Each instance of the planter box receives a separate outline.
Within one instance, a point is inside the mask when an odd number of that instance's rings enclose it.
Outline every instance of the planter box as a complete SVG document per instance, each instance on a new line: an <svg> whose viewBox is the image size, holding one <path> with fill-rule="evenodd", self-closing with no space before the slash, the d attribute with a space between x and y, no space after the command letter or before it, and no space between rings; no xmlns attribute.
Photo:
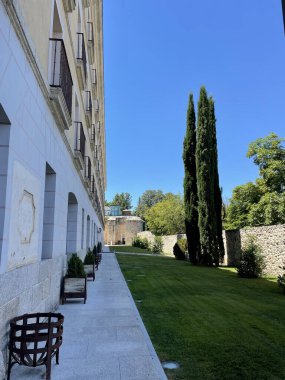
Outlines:
<svg viewBox="0 0 285 380"><path fill-rule="evenodd" d="M65 276L63 282L63 287L62 304L64 304L67 298L83 298L84 300L84 304L86 303L87 295L87 278L86 276L78 278L74 278Z"/></svg>
<svg viewBox="0 0 285 380"><path fill-rule="evenodd" d="M95 280L95 264L89 264L91 265L84 264L84 269L87 275L87 279L90 278L92 278L94 282Z"/></svg>

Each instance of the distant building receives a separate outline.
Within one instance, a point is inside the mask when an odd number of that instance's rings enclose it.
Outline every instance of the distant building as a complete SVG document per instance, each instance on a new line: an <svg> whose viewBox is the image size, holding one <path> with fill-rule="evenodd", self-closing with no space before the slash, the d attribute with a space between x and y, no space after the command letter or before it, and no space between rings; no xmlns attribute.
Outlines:
<svg viewBox="0 0 285 380"><path fill-rule="evenodd" d="M132 211L127 209L126 209L122 211L122 215L125 216L131 216L132 215Z"/></svg>
<svg viewBox="0 0 285 380"><path fill-rule="evenodd" d="M117 245L122 244L131 245L134 239L138 233L143 231L144 225L144 221L140 218L136 216L126 215L120 216L109 216L106 218L105 229L104 238L105 236L105 244L112 245Z"/></svg>
<svg viewBox="0 0 285 380"><path fill-rule="evenodd" d="M105 216L118 216L122 215L121 208L120 206L112 205L110 206L105 206Z"/></svg>

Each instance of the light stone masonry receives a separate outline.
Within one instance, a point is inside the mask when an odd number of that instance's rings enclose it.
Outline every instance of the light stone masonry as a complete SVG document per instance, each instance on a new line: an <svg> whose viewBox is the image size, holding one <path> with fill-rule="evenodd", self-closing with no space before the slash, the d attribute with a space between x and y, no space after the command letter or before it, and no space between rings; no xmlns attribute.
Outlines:
<svg viewBox="0 0 285 380"><path fill-rule="evenodd" d="M264 272L265 275L271 275L276 276L282 272L282 268L285 264L285 225L275 225L269 226L254 227L245 229L228 231L223 231L223 235L225 251L224 265L232 266L236 266L240 260L242 247L243 249L251 236L254 238L256 243L260 246L265 260L266 268ZM163 253L173 257L173 247L180 238L186 238L186 234L182 235L176 235L162 236L163 248ZM154 235L149 231L145 231L137 234L138 237L147 239L152 244L154 240Z"/></svg>
<svg viewBox="0 0 285 380"><path fill-rule="evenodd" d="M4 362L7 362L7 347L9 335L9 322L12 318L25 313L42 312L56 310L58 306L60 297L60 285L63 267L63 257L61 256L54 259L50 259L40 262L15 269L6 273L0 277L0 332L0 379L2 380L4 371ZM54 272L50 271L50 267L54 267Z"/></svg>

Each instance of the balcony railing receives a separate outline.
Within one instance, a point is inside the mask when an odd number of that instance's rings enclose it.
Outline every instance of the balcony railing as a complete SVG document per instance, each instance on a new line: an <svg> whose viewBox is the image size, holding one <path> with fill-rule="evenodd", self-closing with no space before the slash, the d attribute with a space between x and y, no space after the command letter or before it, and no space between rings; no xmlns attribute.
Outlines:
<svg viewBox="0 0 285 380"><path fill-rule="evenodd" d="M77 33L78 38L77 49L77 59L82 60L83 64L85 78L86 80L87 70L87 65L86 54L84 38L84 34L82 33Z"/></svg>
<svg viewBox="0 0 285 380"><path fill-rule="evenodd" d="M80 153L82 157L82 159L84 159L85 153L85 146L86 140L84 132L82 123L80 122L75 122L75 151Z"/></svg>
<svg viewBox="0 0 285 380"><path fill-rule="evenodd" d="M95 196L95 179L94 175L91 175L91 194L92 192Z"/></svg>
<svg viewBox="0 0 285 380"><path fill-rule="evenodd" d="M86 111L88 112L92 112L92 103L91 92L89 91L85 91L86 95Z"/></svg>
<svg viewBox="0 0 285 380"><path fill-rule="evenodd" d="M93 26L93 22L87 22L87 36L88 42L92 42L92 44L94 39Z"/></svg>
<svg viewBox="0 0 285 380"><path fill-rule="evenodd" d="M65 49L63 39L58 39L50 38L51 58L51 81L50 85L53 87L61 87L62 91L70 116L72 112L72 88L73 84L70 70Z"/></svg>
<svg viewBox="0 0 285 380"><path fill-rule="evenodd" d="M97 74L96 69L92 69L92 84L95 85L96 85L97 81Z"/></svg>
<svg viewBox="0 0 285 380"><path fill-rule="evenodd" d="M95 144L96 135L95 132L95 125L93 124L92 123L91 128L90 137L92 142Z"/></svg>
<svg viewBox="0 0 285 380"><path fill-rule="evenodd" d="M84 159L84 175L85 179L89 179L87 180L91 181L91 161L89 157L90 156L85 156Z"/></svg>

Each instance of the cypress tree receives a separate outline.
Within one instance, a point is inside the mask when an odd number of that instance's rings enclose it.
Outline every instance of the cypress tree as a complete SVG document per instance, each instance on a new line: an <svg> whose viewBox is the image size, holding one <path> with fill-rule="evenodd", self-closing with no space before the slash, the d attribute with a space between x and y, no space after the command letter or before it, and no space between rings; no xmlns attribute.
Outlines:
<svg viewBox="0 0 285 380"><path fill-rule="evenodd" d="M197 141L196 158L197 177L198 197L198 215L201 250L201 263L211 265L212 265L214 261L217 266L219 262L217 256L216 221L216 217L214 201L214 181L213 168L214 166L212 162L213 157L212 140L212 133L210 119L210 109L207 94L205 87L201 87L198 105Z"/></svg>
<svg viewBox="0 0 285 380"><path fill-rule="evenodd" d="M198 216L198 209L197 211L198 203L197 185L196 170L196 120L195 111L193 98L193 94L190 93L187 114L187 124L183 147L183 157L185 173L184 180L184 196L185 218L185 223L190 263L196 264L199 256L199 239Z"/></svg>
<svg viewBox="0 0 285 380"><path fill-rule="evenodd" d="M217 241L216 246L218 250L215 254L216 261L218 257L220 262L224 258L224 246L222 232L222 206L223 208L221 190L219 184L218 161L217 143L216 132L216 126L215 107L213 98L211 97L209 100L209 119L212 135L212 159L214 182L214 200L216 219L216 237Z"/></svg>

